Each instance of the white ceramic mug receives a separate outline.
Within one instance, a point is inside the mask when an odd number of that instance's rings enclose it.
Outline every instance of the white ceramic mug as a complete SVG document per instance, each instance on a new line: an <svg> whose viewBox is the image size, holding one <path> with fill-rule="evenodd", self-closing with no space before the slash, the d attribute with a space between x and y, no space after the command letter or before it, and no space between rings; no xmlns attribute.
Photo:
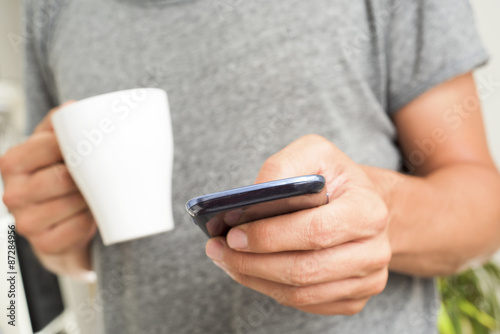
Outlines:
<svg viewBox="0 0 500 334"><path fill-rule="evenodd" d="M52 115L52 122L58 142L68 169L76 184L83 195L96 221L104 243L108 245L168 231L174 228L171 200L171 182L173 159L173 139L167 95L164 90L153 88L140 88L105 94L81 100L63 107Z"/></svg>

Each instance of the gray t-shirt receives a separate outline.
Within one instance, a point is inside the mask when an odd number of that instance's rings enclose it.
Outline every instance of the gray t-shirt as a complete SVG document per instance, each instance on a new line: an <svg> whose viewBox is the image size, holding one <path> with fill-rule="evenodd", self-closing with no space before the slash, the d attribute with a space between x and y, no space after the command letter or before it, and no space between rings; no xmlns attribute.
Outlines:
<svg viewBox="0 0 500 334"><path fill-rule="evenodd" d="M96 307L82 305L78 310L85 319L98 319L101 332L112 333L371 333L436 333L435 319L439 304L433 280L391 273L385 292L371 299L364 310L355 316L319 316L282 306L273 300L234 282L206 258L204 251L206 238L185 213L184 204L189 198L206 193L252 183L265 159L302 135L316 133L328 138L358 163L396 170L402 165L391 115L433 86L484 63L487 57L478 40L469 5L465 0L365 0L253 1L231 0L194 1L114 0L26 0L26 78L29 131L53 107L68 99L79 99L116 90L138 87L159 87L168 91L174 132L175 156L173 179L173 203L176 228L172 232L104 248L98 234L93 243L93 261L99 280Z"/></svg>

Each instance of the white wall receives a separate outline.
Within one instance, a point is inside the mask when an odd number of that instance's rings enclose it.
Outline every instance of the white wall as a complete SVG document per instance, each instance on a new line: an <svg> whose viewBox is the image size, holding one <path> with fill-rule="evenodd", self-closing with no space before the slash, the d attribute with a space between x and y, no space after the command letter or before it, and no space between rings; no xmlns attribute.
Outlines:
<svg viewBox="0 0 500 334"><path fill-rule="evenodd" d="M20 1L16 0L0 0L0 79L11 79L9 80L19 81L21 76L21 66L20 55L18 52L17 48L12 47L11 40L15 40L20 33L20 22L19 18L20 14Z"/></svg>
<svg viewBox="0 0 500 334"><path fill-rule="evenodd" d="M491 94L485 94L486 98L482 99L486 129L489 141L491 152L498 166L500 167L500 38L497 36L500 31L500 1L496 0L473 0L472 2L475 12L477 25L484 44L490 54L491 58L489 64L476 72L476 80L488 80L494 83L490 85L491 89Z"/></svg>
<svg viewBox="0 0 500 334"><path fill-rule="evenodd" d="M12 135L21 132L24 127L24 107L21 92L21 58L19 40L20 42L20 1L16 0L0 0L0 105L0 110L8 110L14 114L11 120L14 127L12 130ZM1 138L0 147L0 155L12 143L16 141L11 139L7 142L5 138ZM0 127L4 126L5 118L2 116ZM2 133L6 130L2 128Z"/></svg>

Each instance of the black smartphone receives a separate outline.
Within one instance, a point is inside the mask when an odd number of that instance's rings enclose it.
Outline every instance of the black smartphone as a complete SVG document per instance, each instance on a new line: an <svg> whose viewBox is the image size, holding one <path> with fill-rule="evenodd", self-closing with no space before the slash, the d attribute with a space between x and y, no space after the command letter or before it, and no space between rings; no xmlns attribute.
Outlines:
<svg viewBox="0 0 500 334"><path fill-rule="evenodd" d="M260 219L284 214L320 206L329 202L324 177L320 175L306 175L247 186L200 196L189 200L186 204L186 210L191 216L194 222L208 237L225 236L230 229L235 226Z"/></svg>

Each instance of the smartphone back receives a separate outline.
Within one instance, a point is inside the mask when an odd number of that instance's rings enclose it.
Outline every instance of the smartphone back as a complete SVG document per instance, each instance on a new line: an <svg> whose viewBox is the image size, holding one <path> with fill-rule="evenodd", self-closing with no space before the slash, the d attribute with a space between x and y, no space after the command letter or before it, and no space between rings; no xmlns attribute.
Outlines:
<svg viewBox="0 0 500 334"><path fill-rule="evenodd" d="M186 204L186 208L196 225L209 237L224 236L232 227L260 219L289 213L319 206L327 203L328 199L324 178L320 175L308 175L298 177L268 182L229 190L193 198Z"/></svg>

